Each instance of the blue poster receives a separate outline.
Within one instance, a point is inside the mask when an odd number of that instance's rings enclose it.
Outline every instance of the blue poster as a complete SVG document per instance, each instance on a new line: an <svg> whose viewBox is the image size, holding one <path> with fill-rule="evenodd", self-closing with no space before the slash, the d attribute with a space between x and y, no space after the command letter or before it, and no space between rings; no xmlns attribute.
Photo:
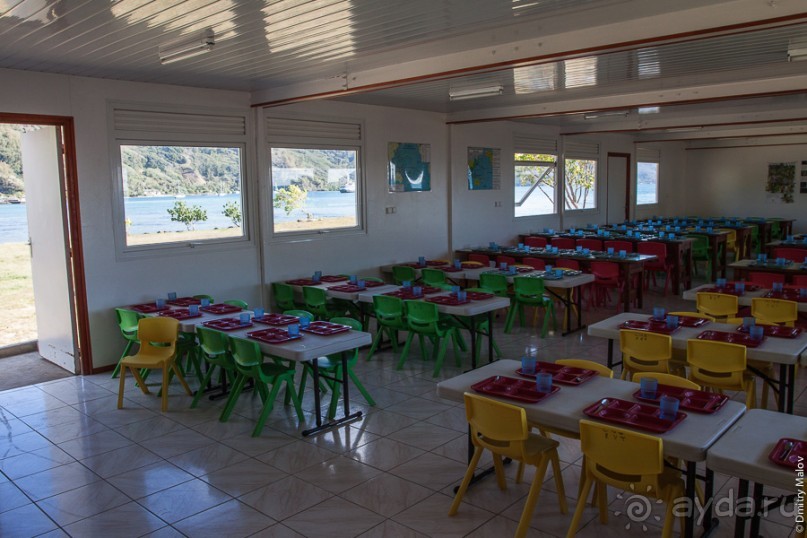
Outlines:
<svg viewBox="0 0 807 538"><path fill-rule="evenodd" d="M389 192L430 191L430 145L413 143L391 143L388 146L389 180Z"/></svg>

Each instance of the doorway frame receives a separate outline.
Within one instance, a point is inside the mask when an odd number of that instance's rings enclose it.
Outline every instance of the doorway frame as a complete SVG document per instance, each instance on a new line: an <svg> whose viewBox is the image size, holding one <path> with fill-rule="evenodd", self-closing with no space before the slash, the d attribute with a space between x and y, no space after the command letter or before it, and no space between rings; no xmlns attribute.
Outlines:
<svg viewBox="0 0 807 538"><path fill-rule="evenodd" d="M73 287L73 296L70 300L75 315L74 340L79 357L77 375L87 375L93 373L86 283L80 213L75 129L74 118L70 116L59 116L0 112L0 123L54 126L61 129L63 147L65 192L60 194L67 213L67 223L69 242L65 247L70 256L68 261L72 273Z"/></svg>
<svg viewBox="0 0 807 538"><path fill-rule="evenodd" d="M611 157L622 158L626 158L626 164L625 187L626 196L624 209L625 209L624 221L630 221L631 201L631 161L632 156L630 153L614 152L608 152L606 156L606 174L609 169L608 161ZM608 196L606 191L606 222L610 222L610 215L608 215ZM607 183L610 187L611 181L610 175L607 179Z"/></svg>

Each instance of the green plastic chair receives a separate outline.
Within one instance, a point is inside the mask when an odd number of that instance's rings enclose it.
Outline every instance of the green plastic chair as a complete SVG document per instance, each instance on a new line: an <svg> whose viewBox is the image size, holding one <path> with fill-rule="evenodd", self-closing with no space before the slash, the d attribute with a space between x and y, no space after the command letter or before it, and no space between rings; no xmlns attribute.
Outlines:
<svg viewBox="0 0 807 538"><path fill-rule="evenodd" d="M290 310L286 310L282 312L284 315L288 315L295 316L299 318L304 317L308 317L311 321L315 320L315 315L310 312L305 310L299 309L292 309Z"/></svg>
<svg viewBox="0 0 807 538"><path fill-rule="evenodd" d="M429 268L425 268L421 270L421 280L422 284L448 290L452 289L452 285L446 281L446 276L445 272L439 269Z"/></svg>
<svg viewBox="0 0 807 538"><path fill-rule="evenodd" d="M117 322L119 326L122 335L126 341L126 345L116 366L112 374L112 378L116 378L119 374L120 370L120 360L129 355L130 350L135 343L139 344L138 333L138 326L139 320L146 317L136 311L120 308L115 309Z"/></svg>
<svg viewBox="0 0 807 538"><path fill-rule="evenodd" d="M551 316L554 330L556 323L554 308L554 304L551 298L544 295L545 289L544 280L540 278L524 277L514 277L513 282L514 294L512 299L512 303L505 322L505 333L511 332L516 313L518 313L520 326L523 326L524 306L532 306L544 309L544 321L541 334L542 337L546 337L548 330L548 325L549 319Z"/></svg>
<svg viewBox="0 0 807 538"><path fill-rule="evenodd" d="M506 275L491 273L481 273L479 276L479 287L485 292L493 294L500 297L508 297L508 284Z"/></svg>
<svg viewBox="0 0 807 538"><path fill-rule="evenodd" d="M196 328L200 350L200 354L208 365L207 370L199 388L196 392L190 407L195 408L217 369L222 381L222 388L226 394L228 378L233 381L236 376L235 364L228 346L227 336L222 332L200 326Z"/></svg>
<svg viewBox="0 0 807 538"><path fill-rule="evenodd" d="M295 297L294 288L288 284L280 282L276 282L272 284L273 297L274 303L278 311L283 311L297 308L297 305L295 301Z"/></svg>
<svg viewBox="0 0 807 538"><path fill-rule="evenodd" d="M698 262L704 261L707 262L707 274L709 274L711 270L711 261L708 238L706 236L694 234L690 234L687 236L695 240L692 246L692 256L693 270L695 275L698 276Z"/></svg>
<svg viewBox="0 0 807 538"><path fill-rule="evenodd" d="M340 316L344 314L346 310L343 305L338 304L328 301L327 297L326 290L322 288L307 286L302 287L305 306L307 310L315 315L318 320L327 320L333 317Z"/></svg>
<svg viewBox="0 0 807 538"><path fill-rule="evenodd" d="M199 294L201 295L194 295L193 297L196 299L208 299L212 305L215 301L213 297L209 295L203 294Z"/></svg>
<svg viewBox="0 0 807 538"><path fill-rule="evenodd" d="M247 380L252 378L264 405L252 434L253 438L259 436L272 409L282 384L286 383L286 390L290 393L298 419L302 422L304 418L301 408L300 398L294 387L294 370L286 366L272 362L263 362L263 356L259 346L256 342L244 339L229 337L229 348L234 360L237 373L236 379L225 407L220 418L220 422L226 422L230 416Z"/></svg>
<svg viewBox="0 0 807 538"><path fill-rule="evenodd" d="M398 353L398 331L408 331L408 326L405 317L403 300L397 297L381 295L375 295L373 298L373 305L378 326L378 328L366 360L370 361L373 355L376 351L383 338L385 332L392 344L393 349L396 354Z"/></svg>
<svg viewBox="0 0 807 538"><path fill-rule="evenodd" d="M337 353L316 359L319 372L341 380L343 376L341 354ZM353 371L358 359L359 351L357 347L347 361L347 371L349 378L354 384L370 406L377 405L374 400ZM331 420L335 416L341 390L341 383L333 381L327 381L332 393L327 417ZM363 327L359 321L348 317L333 317L331 322L349 326L354 330L361 331ZM305 362L300 385L299 393L303 394L309 372L313 372L312 366Z"/></svg>
<svg viewBox="0 0 807 538"><path fill-rule="evenodd" d="M436 356L433 377L437 377L440 373L446 352L447 338L452 338L457 365L461 365L459 350L459 337L457 328L452 324L441 318L436 304L423 301L409 300L404 302L409 333L396 369L401 370L407 359L412 341L415 335L418 334L423 360L427 359L424 337L428 337L434 341L434 352Z"/></svg>
<svg viewBox="0 0 807 538"><path fill-rule="evenodd" d="M224 304L234 306L236 306L244 310L248 310L248 303L242 300L238 300L236 299L234 300L230 300L224 301Z"/></svg>
<svg viewBox="0 0 807 538"><path fill-rule="evenodd" d="M759 236L760 230L758 225L754 224L753 223L751 231L751 246L752 252L748 254L756 255L761 251L760 240Z"/></svg>
<svg viewBox="0 0 807 538"><path fill-rule="evenodd" d="M396 285L402 285L403 282L406 281L414 282L417 278L415 268L408 266L399 266L397 265L392 267L392 271L393 279Z"/></svg>
<svg viewBox="0 0 807 538"><path fill-rule="evenodd" d="M363 280L366 282L374 282L383 283L385 282L382 278L374 277L359 276L357 280Z"/></svg>
<svg viewBox="0 0 807 538"><path fill-rule="evenodd" d="M771 221L771 240L780 240L784 238L782 231L782 227L778 221Z"/></svg>

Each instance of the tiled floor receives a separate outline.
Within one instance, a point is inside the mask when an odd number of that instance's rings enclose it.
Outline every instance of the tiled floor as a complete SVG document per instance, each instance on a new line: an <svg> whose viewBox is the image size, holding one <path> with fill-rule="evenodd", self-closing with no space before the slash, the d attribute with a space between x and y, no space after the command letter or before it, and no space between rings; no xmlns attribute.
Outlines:
<svg viewBox="0 0 807 538"><path fill-rule="evenodd" d="M244 396L227 424L217 421L223 402L204 399L197 409L189 409L190 400L177 385L172 386L168 412L161 413L156 395L145 396L129 381L124 410L116 410L117 382L107 374L59 380L0 393L0 536L194 536L332 536L396 537L401 536L508 536L514 533L532 477L528 470L525 483L515 484L515 464L508 467L507 491L500 491L492 478L471 487L457 516L446 516L453 492L466 467L466 424L462 407L436 397L431 362L423 362L415 349L404 369L396 372L392 351L381 352L369 363L360 358L359 373L378 404L371 408L352 390L354 406L366 412L362 421L304 440L299 433L314 421L309 412L305 426L279 401L260 439L249 437L259 410L258 397ZM541 360L574 357L605 361L606 342L581 334L536 339L528 328L497 337L506 357L517 358L528 343L537 344ZM623 512L627 497L611 490L609 523L599 524L594 508L587 508L579 536L658 536L660 523L651 515L644 524L632 523ZM550 471L532 521L531 536L564 536L572 516L560 514ZM579 443L561 439L560 454L569 506L573 510L580 471ZM788 519L778 515L767 520L762 530L769 536L789 536ZM681 309L692 308L688 302L656 296L648 298L645 310L656 304ZM455 376L468 366L456 367L450 353L442 377ZM733 521L724 517L715 536L733 535ZM726 495L737 481L718 476L719 494ZM614 309L588 312L589 320L601 319L615 313ZM313 394L307 389L303 408L310 412L313 406ZM800 397L796 409L798 414L807 414L807 399ZM800 375L797 388L804 389L806 376Z"/></svg>

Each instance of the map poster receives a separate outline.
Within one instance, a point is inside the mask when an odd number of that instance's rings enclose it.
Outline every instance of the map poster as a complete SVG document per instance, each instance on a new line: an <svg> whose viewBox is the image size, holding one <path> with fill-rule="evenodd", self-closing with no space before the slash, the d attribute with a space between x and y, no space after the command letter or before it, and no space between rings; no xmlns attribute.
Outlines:
<svg viewBox="0 0 807 538"><path fill-rule="evenodd" d="M425 144L389 142L388 147L388 171L389 191L394 193L420 191L430 191L430 144Z"/></svg>
<svg viewBox="0 0 807 538"><path fill-rule="evenodd" d="M778 197L781 196L781 202L786 203L794 203L794 196L796 172L796 162L789 162L787 163L769 163L768 175L765 192L771 193Z"/></svg>
<svg viewBox="0 0 807 538"><path fill-rule="evenodd" d="M501 150L498 148L490 148L468 147L468 165L467 174L469 190L499 190L501 183L501 167L500 156Z"/></svg>

